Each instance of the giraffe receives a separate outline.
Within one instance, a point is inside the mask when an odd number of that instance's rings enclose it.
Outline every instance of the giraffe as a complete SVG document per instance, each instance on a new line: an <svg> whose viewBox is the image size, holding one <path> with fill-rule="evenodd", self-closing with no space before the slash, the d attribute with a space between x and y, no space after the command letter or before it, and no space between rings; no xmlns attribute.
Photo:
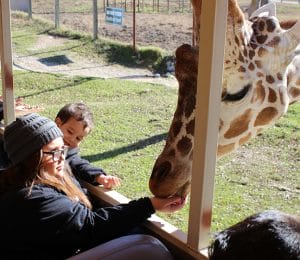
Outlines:
<svg viewBox="0 0 300 260"><path fill-rule="evenodd" d="M275 16L276 12L274 3L255 11L250 20L246 20L236 0L228 0L228 10L224 65L219 126L217 159L234 151L240 146L272 124L287 112L288 106L300 100L300 21L279 22ZM149 182L150 192L159 197L168 197L174 195L187 196L190 190L191 174L194 139L195 112L198 67L198 48L185 44L176 49L176 67L175 74L179 84L177 105L162 153L156 159ZM192 0L197 27L196 35L200 27L201 1Z"/></svg>

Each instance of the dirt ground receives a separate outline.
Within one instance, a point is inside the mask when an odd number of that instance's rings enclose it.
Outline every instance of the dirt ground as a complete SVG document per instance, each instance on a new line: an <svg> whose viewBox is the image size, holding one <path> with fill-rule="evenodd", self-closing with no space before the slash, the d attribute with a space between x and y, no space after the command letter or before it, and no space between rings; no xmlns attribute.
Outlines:
<svg viewBox="0 0 300 260"><path fill-rule="evenodd" d="M173 53L177 48L184 43L192 44L192 33L193 25L191 13L185 14L174 14L170 15L166 14L153 14L137 13L135 20L136 27L135 32L135 42L136 46L147 46L149 45L159 47ZM123 26L113 25L105 23L105 17L103 13L98 16L98 33L99 37L104 37L130 44L133 44L134 38L133 21L133 17L132 13L126 13L123 22ZM60 19L60 26L79 31L93 34L92 14L84 14L62 13ZM37 15L54 21L54 16L50 14Z"/></svg>
<svg viewBox="0 0 300 260"><path fill-rule="evenodd" d="M122 26L107 24L105 21L105 13L101 5L102 1L98 1L98 36L120 41L130 44L134 43L134 34L136 46L156 46L173 53L179 46L185 43L192 44L193 38L192 32L193 30L193 24L192 11L190 1L185 1L185 8L183 12L175 8L174 4L178 2L169 0L173 5L172 12L167 13L159 12L136 12L135 21L135 32L133 26L133 14L131 11L125 12ZM61 27L65 27L74 30L87 33L93 35L93 16L91 2L90 0L65 0L60 2L60 12L59 23ZM33 16L41 17L55 22L54 13L54 1L44 0L35 0L32 4ZM251 2L250 0L238 0L240 7L245 11ZM295 15L300 19L298 15L289 10L290 19ZM162 8L166 2L161 1ZM153 3L150 0L144 2Z"/></svg>

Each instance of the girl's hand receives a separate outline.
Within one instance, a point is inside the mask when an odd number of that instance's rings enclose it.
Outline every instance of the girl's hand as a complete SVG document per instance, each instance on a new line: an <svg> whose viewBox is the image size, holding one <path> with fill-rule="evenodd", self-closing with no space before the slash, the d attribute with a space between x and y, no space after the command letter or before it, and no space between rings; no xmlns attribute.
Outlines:
<svg viewBox="0 0 300 260"><path fill-rule="evenodd" d="M174 212L179 210L183 208L186 203L186 198L177 197L163 198L151 197L150 199L152 203L154 209L157 211L168 213Z"/></svg>

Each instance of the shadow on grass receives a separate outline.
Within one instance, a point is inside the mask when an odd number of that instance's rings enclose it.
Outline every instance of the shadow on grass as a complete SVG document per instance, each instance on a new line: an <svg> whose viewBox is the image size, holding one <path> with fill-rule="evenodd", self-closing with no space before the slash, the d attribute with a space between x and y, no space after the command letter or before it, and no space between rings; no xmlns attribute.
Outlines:
<svg viewBox="0 0 300 260"><path fill-rule="evenodd" d="M118 155L138 150L143 149L148 146L162 141L166 139L167 135L167 133L162 133L164 134L159 134L139 141L133 144L132 144L125 146L109 151L93 155L92 155L85 156L81 157L91 162L105 160L103 159L112 158L118 156Z"/></svg>
<svg viewBox="0 0 300 260"><path fill-rule="evenodd" d="M58 90L67 88L76 86L77 85L84 84L82 83L88 82L92 80L97 80L97 78L93 77L78 77L71 83L56 87L51 88L36 92L26 95L18 96L21 98L25 98L35 96L49 92L57 91Z"/></svg>

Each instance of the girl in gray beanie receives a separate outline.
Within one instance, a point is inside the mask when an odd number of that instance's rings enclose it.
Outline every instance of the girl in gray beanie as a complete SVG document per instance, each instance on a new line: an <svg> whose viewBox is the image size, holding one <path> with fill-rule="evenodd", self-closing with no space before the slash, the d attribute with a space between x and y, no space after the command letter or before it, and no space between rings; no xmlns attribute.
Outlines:
<svg viewBox="0 0 300 260"><path fill-rule="evenodd" d="M155 197L133 200L128 203L110 207L93 207L88 197L72 175L65 163L64 155L67 148L64 145L61 132L53 121L34 113L18 118L6 128L4 134L4 147L11 166L0 174L0 227L1 233L0 240L0 259L63 259L81 251L89 249L100 244L127 234L134 228L141 224L156 211L167 212L173 212L180 209L184 206L184 201L179 197L163 199ZM135 258L131 255L128 259L170 259L170 255L164 246L155 242L156 246L160 245L158 250L152 244L151 249ZM119 259L117 258L104 258L108 259Z"/></svg>

